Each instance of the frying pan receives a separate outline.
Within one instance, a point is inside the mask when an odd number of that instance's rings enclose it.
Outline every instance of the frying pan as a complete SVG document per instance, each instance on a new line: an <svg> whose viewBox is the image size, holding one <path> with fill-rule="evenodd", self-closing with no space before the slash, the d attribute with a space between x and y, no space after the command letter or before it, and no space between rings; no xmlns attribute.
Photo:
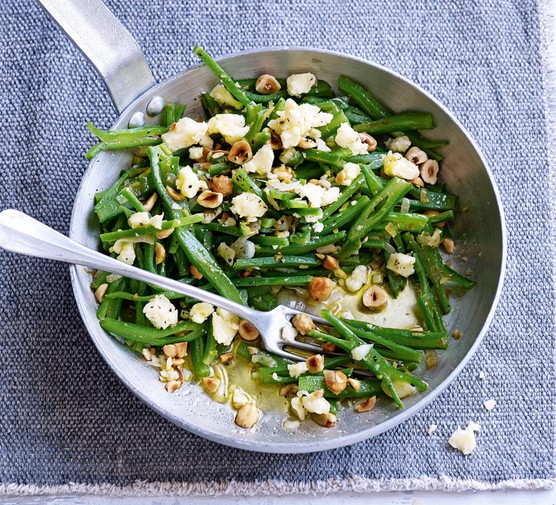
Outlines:
<svg viewBox="0 0 556 505"><path fill-rule="evenodd" d="M442 166L442 180L459 199L459 208L466 210L457 214L453 231L459 254L452 260L456 267L464 271L471 269L477 286L457 299L446 323L449 331L461 330L462 340L451 342L449 350L441 352L436 369L419 371L419 376L430 383L429 391L404 399L406 408L400 412L392 403L382 403L369 413L359 415L344 408L334 429L326 429L306 422L296 432L287 432L280 426L286 415L284 405L269 404L264 395L258 395L265 413L260 423L253 429L245 430L234 425L234 412L227 406L211 400L198 387L182 388L171 394L167 393L158 381L156 372L135 354L101 330L96 317L96 303L89 287L91 277L82 267L71 267L71 278L77 305L89 333L100 354L127 387L150 407L175 424L210 440L248 450L281 453L298 453L320 451L355 443L383 432L409 418L430 402L456 377L478 346L492 318L501 290L505 266L506 244L503 212L495 183L477 146L460 123L432 96L404 78L378 65L336 52L287 47L244 52L223 58L218 63L236 79L253 78L265 72L282 78L293 73L310 72L334 85L341 73L370 88L379 99L393 110L422 110L432 112L437 126L430 136L439 135L450 140ZM186 102L189 117L203 115L198 96L217 84L215 76L202 64L159 84L155 83L142 51L132 37L100 0L38 0L97 69L120 116L112 128L121 128L152 121L164 102ZM103 152L92 160L83 178L76 197L70 229L71 238L91 248L97 248L99 228L93 214L93 198L95 193L110 186L131 158L127 152Z"/></svg>

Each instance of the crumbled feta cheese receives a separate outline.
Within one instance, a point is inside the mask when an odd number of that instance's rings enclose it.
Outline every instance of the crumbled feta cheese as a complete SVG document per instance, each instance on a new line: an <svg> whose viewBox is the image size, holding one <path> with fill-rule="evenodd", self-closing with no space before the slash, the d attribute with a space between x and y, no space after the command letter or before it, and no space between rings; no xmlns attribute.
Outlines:
<svg viewBox="0 0 556 505"><path fill-rule="evenodd" d="M237 316L226 310L218 307L212 315L212 324L214 337L217 343L224 345L230 345L233 339L236 335L239 328L239 319Z"/></svg>
<svg viewBox="0 0 556 505"><path fill-rule="evenodd" d="M316 222L312 227L315 232L318 233L322 232L324 228L324 224L323 223L319 221L320 222Z"/></svg>
<svg viewBox="0 0 556 505"><path fill-rule="evenodd" d="M316 129L327 124L334 118L332 114L322 112L319 107L309 104L305 104L298 105L292 98L285 101L285 110L278 112L278 118L271 120L268 124L270 128L280 135L282 143L282 147L286 149L298 146L302 139L308 137L314 140L321 137L321 131Z"/></svg>
<svg viewBox="0 0 556 505"><path fill-rule="evenodd" d="M408 180L412 180L420 175L419 167L404 157L399 153L394 153L390 152L384 156L383 161L384 173L388 176L392 177L396 176Z"/></svg>
<svg viewBox="0 0 556 505"><path fill-rule="evenodd" d="M430 435L437 430L437 426L436 424L432 424L428 427L427 432Z"/></svg>
<svg viewBox="0 0 556 505"><path fill-rule="evenodd" d="M245 120L244 116L237 114L217 114L208 120L208 134L216 133L220 133L228 144L232 145L243 138L249 130L249 126L245 126Z"/></svg>
<svg viewBox="0 0 556 505"><path fill-rule="evenodd" d="M336 132L335 141L338 146L350 149L354 155L366 154L368 150L367 148L367 144L361 141L359 133L354 130L348 123L342 123Z"/></svg>
<svg viewBox="0 0 556 505"><path fill-rule="evenodd" d="M200 144L211 149L213 142L207 134L208 128L208 124L204 122L198 122L188 117L184 117L177 122L171 125L169 131L161 136L165 144L173 151L186 148L196 144Z"/></svg>
<svg viewBox="0 0 556 505"><path fill-rule="evenodd" d="M489 411L493 410L496 405L496 400L492 399L491 399L484 401L484 406L487 411Z"/></svg>
<svg viewBox="0 0 556 505"><path fill-rule="evenodd" d="M136 255L134 249L134 244L132 241L124 240L119 240L114 243L114 245L110 248L110 252L114 252L118 253L117 260L121 262L132 266L136 258Z"/></svg>
<svg viewBox="0 0 556 505"><path fill-rule="evenodd" d="M288 148L288 149L283 150L279 157L280 161L285 164L287 165L292 159L295 154L296 154L296 150L292 148Z"/></svg>
<svg viewBox="0 0 556 505"><path fill-rule="evenodd" d="M218 247L217 250L218 254L225 260L228 265L232 265L234 261L236 254L236 252L229 246L224 242L221 242Z"/></svg>
<svg viewBox="0 0 556 505"><path fill-rule="evenodd" d="M406 278L413 274L415 272L414 268L415 258L409 255L401 253L394 253L389 256L387 264L387 269L391 270Z"/></svg>
<svg viewBox="0 0 556 505"><path fill-rule="evenodd" d="M361 172L360 166L355 163L348 162L344 166L341 171L337 174L336 178L336 182L344 186L348 186L352 184L354 180L358 177Z"/></svg>
<svg viewBox="0 0 556 505"><path fill-rule="evenodd" d="M202 189L207 189L207 185L205 181L200 180L196 173L194 173L192 169L189 165L180 169L178 176L176 180L176 186L182 195L188 198L192 198Z"/></svg>
<svg viewBox="0 0 556 505"><path fill-rule="evenodd" d="M311 208L312 207L321 208L334 202L340 197L340 190L338 187L334 187L327 189L319 185L312 183L307 183L307 184L296 187L294 191L303 198L307 198Z"/></svg>
<svg viewBox="0 0 556 505"><path fill-rule="evenodd" d="M296 396L291 399L290 405L291 403L291 408L294 414L302 421L306 418L307 414L307 411L303 405L302 398L297 396Z"/></svg>
<svg viewBox="0 0 556 505"><path fill-rule="evenodd" d="M307 365L305 361L301 361L287 366L289 373L290 377L298 378L299 376L308 371Z"/></svg>
<svg viewBox="0 0 556 505"><path fill-rule="evenodd" d="M478 378L482 380L483 379L484 379L486 375L485 372L481 370L478 375Z"/></svg>
<svg viewBox="0 0 556 505"><path fill-rule="evenodd" d="M473 422L470 422L467 428L463 431L459 426L457 429L452 435L448 441L451 446L460 451L465 455L468 455L472 453L476 447L475 431L479 431L480 426Z"/></svg>
<svg viewBox="0 0 556 505"><path fill-rule="evenodd" d="M319 151L329 152L331 151L330 147L327 145L325 141L320 138L316 138L315 141L317 145L316 149L321 150Z"/></svg>
<svg viewBox="0 0 556 505"><path fill-rule="evenodd" d="M364 344L355 348L351 351L351 355L354 360L359 361L363 360L366 357L373 347L373 344Z"/></svg>
<svg viewBox="0 0 556 505"><path fill-rule="evenodd" d="M298 333L297 329L292 325L288 323L288 324L283 327L281 334L282 338L286 341L288 341L293 342L295 339Z"/></svg>
<svg viewBox="0 0 556 505"><path fill-rule="evenodd" d="M232 204L231 211L235 214L246 219L249 222L253 222L264 215L268 208L262 199L258 196L252 193L245 192L240 194L232 199Z"/></svg>
<svg viewBox="0 0 556 505"><path fill-rule="evenodd" d="M359 291L367 281L367 267L363 265L358 265L353 271L349 277L345 281L345 285L348 291L355 292Z"/></svg>
<svg viewBox="0 0 556 505"><path fill-rule="evenodd" d="M234 98L231 94L222 84L218 84L211 90L210 95L215 101L221 105L226 106L230 106L236 109L242 109L242 104Z"/></svg>
<svg viewBox="0 0 556 505"><path fill-rule="evenodd" d="M285 430L292 431L294 431L298 429L300 425L300 422L296 420L287 419L283 421L282 426Z"/></svg>
<svg viewBox="0 0 556 505"><path fill-rule="evenodd" d="M389 138L385 143L388 149L394 152L404 153L408 150L411 145L410 139L406 136L398 136L400 137Z"/></svg>
<svg viewBox="0 0 556 505"><path fill-rule="evenodd" d="M260 175L267 175L271 172L274 159L274 152L270 144L265 144L257 151L251 160L243 165L244 169L248 172L251 173L255 172Z"/></svg>
<svg viewBox="0 0 556 505"><path fill-rule="evenodd" d="M422 245L428 246L432 248L438 248L442 241L442 232L440 229L436 229L432 235L430 233L425 231L417 235L416 239L419 244Z"/></svg>
<svg viewBox="0 0 556 505"><path fill-rule="evenodd" d="M151 225L157 229L161 229L162 224L163 220L163 215L161 214L150 217L148 212L136 212L131 215L128 219L128 223L131 228L136 228Z"/></svg>
<svg viewBox="0 0 556 505"><path fill-rule="evenodd" d="M193 305L190 310L190 317L192 321L198 324L201 324L207 320L214 311L214 306L209 303L205 302L201 302Z"/></svg>
<svg viewBox="0 0 556 505"><path fill-rule="evenodd" d="M304 73L300 74L296 74L290 75L287 79L287 90L289 95L298 97L309 92L313 86L317 81L316 77L310 73Z"/></svg>
<svg viewBox="0 0 556 505"><path fill-rule="evenodd" d="M189 150L189 158L192 160L198 160L202 158L203 156L203 148L201 147L191 147Z"/></svg>
<svg viewBox="0 0 556 505"><path fill-rule="evenodd" d="M302 396L302 401L303 405L307 411L312 413L319 414L328 414L330 411L330 404L322 395L322 390L318 390L306 396Z"/></svg>
<svg viewBox="0 0 556 505"><path fill-rule="evenodd" d="M233 408L238 409L249 402L253 400L249 394L244 391L241 387L235 386L232 393L232 404Z"/></svg>
<svg viewBox="0 0 556 505"><path fill-rule="evenodd" d="M143 312L147 318L155 328L161 329L165 329L172 325L178 324L178 311L169 299L164 295L157 295L144 305Z"/></svg>

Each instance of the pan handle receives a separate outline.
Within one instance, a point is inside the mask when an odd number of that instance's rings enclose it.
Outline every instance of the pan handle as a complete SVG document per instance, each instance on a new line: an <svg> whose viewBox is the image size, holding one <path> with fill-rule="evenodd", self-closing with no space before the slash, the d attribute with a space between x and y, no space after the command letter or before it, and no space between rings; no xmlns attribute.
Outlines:
<svg viewBox="0 0 556 505"><path fill-rule="evenodd" d="M134 38L109 10L101 0L39 0L43 7L58 24L75 45L79 48L96 69L104 81L115 107L120 113L135 99L153 86L155 82L144 55Z"/></svg>

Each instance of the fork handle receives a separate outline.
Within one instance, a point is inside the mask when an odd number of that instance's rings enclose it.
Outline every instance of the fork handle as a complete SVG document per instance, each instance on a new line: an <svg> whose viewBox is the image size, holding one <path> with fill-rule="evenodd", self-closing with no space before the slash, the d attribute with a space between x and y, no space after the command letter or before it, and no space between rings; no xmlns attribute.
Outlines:
<svg viewBox="0 0 556 505"><path fill-rule="evenodd" d="M65 262L117 274L155 285L223 308L243 318L250 320L256 317L257 311L249 308L210 292L128 265L108 256L92 250L80 244L29 216L17 210L9 209L0 212L0 247L9 251L30 256Z"/></svg>

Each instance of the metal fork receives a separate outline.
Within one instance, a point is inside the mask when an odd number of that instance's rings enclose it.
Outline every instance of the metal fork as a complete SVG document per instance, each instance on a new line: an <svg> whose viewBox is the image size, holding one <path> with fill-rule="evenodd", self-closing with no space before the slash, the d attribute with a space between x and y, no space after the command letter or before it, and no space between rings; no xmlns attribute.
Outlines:
<svg viewBox="0 0 556 505"><path fill-rule="evenodd" d="M306 351L310 353L322 353L323 349L319 346L305 342L285 340L282 336L283 330L291 326L291 319L297 314L307 313L280 304L273 311L265 312L252 309L205 290L128 265L108 256L92 250L74 241L44 224L17 210L9 209L0 212L0 248L21 254L80 265L94 269L109 272L149 283L168 290L180 293L225 309L252 323L260 333L266 350L280 356L299 361L305 360L307 356L301 356L286 349ZM315 323L329 325L325 320L308 313Z"/></svg>

